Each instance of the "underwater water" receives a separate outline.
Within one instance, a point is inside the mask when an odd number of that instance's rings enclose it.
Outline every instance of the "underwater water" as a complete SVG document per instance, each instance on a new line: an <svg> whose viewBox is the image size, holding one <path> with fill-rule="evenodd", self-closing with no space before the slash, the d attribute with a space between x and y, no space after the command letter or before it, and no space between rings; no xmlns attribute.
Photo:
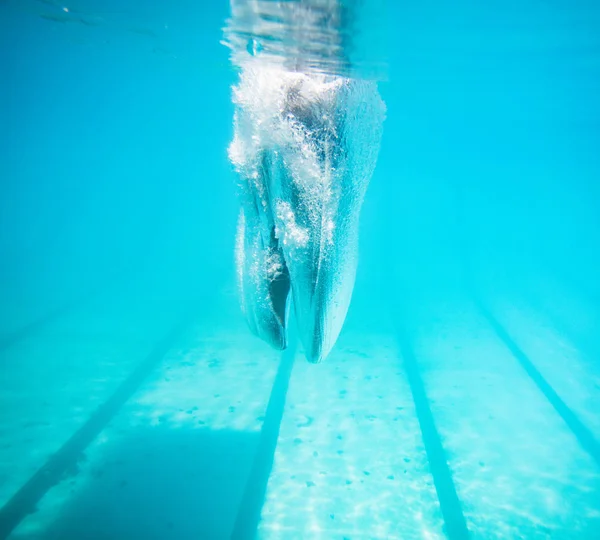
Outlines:
<svg viewBox="0 0 600 540"><path fill-rule="evenodd" d="M356 10L329 15L333 0L301 1L325 17L290 37L276 11L257 28L253 10L287 8L295 2L190 2L0 0L0 537L13 540L312 539L595 539L600 537L600 36L600 5L592 1L356 2ZM265 177L279 179L280 195L263 199L249 233L255 240L274 230L278 277L288 267L290 289L285 317L264 300L272 278L235 264L238 215L254 207L240 193L240 178L259 169L248 161L250 141L267 141ZM298 95L317 101L334 123L306 114L300 123L276 128L255 121L259 108L265 122L281 103L268 92L286 85L290 71L310 78ZM284 187L316 170L327 182L315 196ZM319 229L332 251L294 250L315 244L311 203L317 200ZM278 217L277 196L303 224L298 230ZM325 293L314 294L308 275L330 276ZM361 187L350 202L342 197L361 170ZM254 76L263 58L279 75ZM258 239L244 253L263 265Z"/></svg>

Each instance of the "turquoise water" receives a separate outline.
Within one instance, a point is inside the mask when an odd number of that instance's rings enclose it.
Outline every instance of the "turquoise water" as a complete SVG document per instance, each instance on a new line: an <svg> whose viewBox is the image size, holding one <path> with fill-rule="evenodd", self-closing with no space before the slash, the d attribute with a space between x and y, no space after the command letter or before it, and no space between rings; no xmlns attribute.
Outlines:
<svg viewBox="0 0 600 540"><path fill-rule="evenodd" d="M362 13L364 54L356 63L374 77L387 110L378 158L361 210L359 264L350 308L337 343L322 364L309 363L292 319L287 350L276 351L250 333L239 307L234 260L239 181L226 153L234 134L231 87L239 82L222 35L231 13L229 3L76 1L3 0L0 13L0 538L58 540L259 538L264 539L510 539L596 539L600 530L600 235L600 9L592 2L531 2L374 4Z"/></svg>

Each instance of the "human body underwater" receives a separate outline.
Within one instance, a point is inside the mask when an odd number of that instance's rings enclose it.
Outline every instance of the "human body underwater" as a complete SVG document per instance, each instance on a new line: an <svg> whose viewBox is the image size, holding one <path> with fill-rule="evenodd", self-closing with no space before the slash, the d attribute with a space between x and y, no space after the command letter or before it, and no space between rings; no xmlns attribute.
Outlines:
<svg viewBox="0 0 600 540"><path fill-rule="evenodd" d="M239 83L233 88L234 118L234 136L227 153L239 177L240 210L237 229L236 258L239 292L242 310L252 332L275 348L283 349L287 347L290 304L292 299L300 338L309 362L318 363L325 359L333 347L341 330L350 304L357 269L359 219L362 203L377 160L385 114L385 106L379 95L376 81L353 75L348 68L349 29L340 25L348 19L348 8L333 0L239 2L232 1L232 17L226 32L234 63L239 68Z"/></svg>

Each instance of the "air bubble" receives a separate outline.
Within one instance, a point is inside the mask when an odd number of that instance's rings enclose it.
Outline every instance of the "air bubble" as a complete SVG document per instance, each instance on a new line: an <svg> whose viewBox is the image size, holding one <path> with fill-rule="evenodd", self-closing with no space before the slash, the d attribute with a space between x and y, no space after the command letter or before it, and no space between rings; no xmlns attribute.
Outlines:
<svg viewBox="0 0 600 540"><path fill-rule="evenodd" d="M263 46L262 45L257 39L253 38L248 41L247 48L248 53L252 56L256 56L263 50Z"/></svg>

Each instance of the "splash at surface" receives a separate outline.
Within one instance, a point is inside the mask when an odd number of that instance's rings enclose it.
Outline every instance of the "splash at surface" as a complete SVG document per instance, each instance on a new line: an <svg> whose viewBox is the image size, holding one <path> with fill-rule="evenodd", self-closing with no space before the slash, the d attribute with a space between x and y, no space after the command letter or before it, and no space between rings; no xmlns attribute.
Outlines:
<svg viewBox="0 0 600 540"><path fill-rule="evenodd" d="M329 354L341 330L351 299L358 259L358 228L361 205L377 159L386 109L374 80L352 76L348 70L322 70L313 66L332 66L332 57L321 63L314 61L314 47L309 60L296 43L315 35L303 26L303 32L298 31L300 23L310 26L310 21L336 21L337 2L321 2L311 18L311 2L269 3L269 8L285 3L281 21L286 19L296 42L283 58L265 52L258 37L250 35L250 46L234 50L234 58L240 72L239 83L233 88L234 118L234 136L228 154L238 174L241 206L237 232L236 256L241 304L251 331L278 349L286 348L290 297L293 301L301 341L309 361L320 362ZM336 47L330 47L339 58L341 67L348 65L343 56L345 41L339 31ZM321 30L321 35L335 36L335 28L330 25Z"/></svg>

